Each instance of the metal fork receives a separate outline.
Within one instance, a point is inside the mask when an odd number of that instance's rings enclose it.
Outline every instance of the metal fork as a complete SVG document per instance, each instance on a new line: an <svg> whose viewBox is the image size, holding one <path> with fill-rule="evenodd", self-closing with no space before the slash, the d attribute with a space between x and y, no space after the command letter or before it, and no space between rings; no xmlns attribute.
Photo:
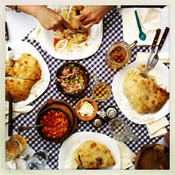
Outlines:
<svg viewBox="0 0 175 175"><path fill-rule="evenodd" d="M158 53L161 49L168 34L169 30L169 29L167 26L166 28L161 39L160 43L159 43L157 51L152 60L150 64L150 65L153 69L157 63L159 59Z"/></svg>

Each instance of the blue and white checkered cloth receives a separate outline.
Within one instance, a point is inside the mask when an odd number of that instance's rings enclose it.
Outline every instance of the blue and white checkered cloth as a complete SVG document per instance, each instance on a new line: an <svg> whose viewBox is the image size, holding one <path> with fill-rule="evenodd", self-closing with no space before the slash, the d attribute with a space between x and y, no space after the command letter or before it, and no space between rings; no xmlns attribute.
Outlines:
<svg viewBox="0 0 175 175"><path fill-rule="evenodd" d="M85 59L77 61L88 69L90 76L90 84L86 91L82 95L75 98L71 98L66 96L62 94L57 90L55 82L55 78L56 70L67 61L56 59L43 50L40 44L35 40L31 41L27 35L23 40L32 44L38 51L44 59L49 68L51 80L49 86L45 92L38 98L34 101L32 103L34 110L27 114L22 114L15 118L14 124L16 132L18 127L23 125L27 126L35 124L35 119L37 112L42 105L49 99L57 99L62 100L68 102L74 109L75 105L81 98L86 97L92 98L91 90L93 83L93 74L96 73L98 77L99 81L106 82L111 87L114 75L117 74L117 70L110 69L106 64L105 59L105 55L110 46L114 42L123 40L122 22L122 18L120 13L114 8L108 12L104 18L103 22L104 30L102 43L100 47L96 53L90 57ZM135 142L132 140L127 141L126 144L134 153L137 153L142 145L155 143L162 138L158 137L151 139L149 137L146 126L136 124L126 118L122 113L118 107L112 95L106 102L99 102L98 105L100 111L108 106L114 106L118 109L119 113L119 117L123 118L126 123L130 126L133 133L139 137L139 141ZM44 149L48 151L48 160L47 164L49 165L51 169L56 170L58 169L59 150L60 150L61 144L47 142L40 138L38 134L36 129L32 129L20 133L26 138L28 145L36 151L40 149ZM96 129L88 122L78 120L78 124L75 132L79 132L88 131L101 133L112 137L109 131L106 123L101 127ZM144 52L149 51L149 46L145 47L137 47L133 48L132 53L132 57L129 63L133 62L135 60L137 52ZM169 115L167 115L168 121L169 119ZM167 129L169 130L169 126Z"/></svg>

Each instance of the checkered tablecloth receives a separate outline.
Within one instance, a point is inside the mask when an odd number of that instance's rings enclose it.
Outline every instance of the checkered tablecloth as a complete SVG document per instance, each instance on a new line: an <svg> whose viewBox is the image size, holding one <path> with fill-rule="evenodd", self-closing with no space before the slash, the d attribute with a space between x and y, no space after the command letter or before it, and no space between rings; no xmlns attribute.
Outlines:
<svg viewBox="0 0 175 175"><path fill-rule="evenodd" d="M88 58L77 61L88 69L90 76L90 84L85 93L80 96L76 98L71 98L64 95L59 92L56 87L55 82L55 75L56 71L62 64L67 62L62 60L56 59L43 50L40 44L36 40L32 41L28 39L28 35L23 40L32 44L38 51L44 59L48 66L50 73L51 80L49 86L45 92L38 98L32 103L34 110L27 114L22 114L17 117L14 122L14 129L17 131L18 126L24 125L26 126L35 124L35 120L36 114L40 107L49 99L57 99L62 100L67 102L75 108L75 105L81 98L86 97L92 98L91 90L93 83L93 74L96 73L100 81L105 82L111 86L112 84L113 78L117 71L109 68L106 64L105 59L105 55L111 44L116 41L123 40L122 23L122 18L120 13L116 9L112 9L104 18L103 22L104 30L102 43L99 49L95 54ZM98 105L100 111L110 105L114 106L118 109L119 113L119 117L123 118L126 123L130 126L133 133L139 137L139 141L135 142L131 139L125 143L134 153L137 153L142 145L156 143L161 137L150 139L147 131L146 126L136 124L127 119L122 113L118 107L112 95L106 102L99 102ZM58 169L59 149L60 151L61 144L47 142L40 138L35 128L20 133L26 138L28 145L36 151L42 148L47 150L49 155L47 164L49 165L51 169L56 170ZM79 132L88 131L101 133L112 137L108 129L107 124L105 124L101 127L97 129L95 128L88 122L78 120L78 124L75 132ZM142 52L149 51L149 47L135 47L132 51L132 57L129 63L133 62L135 59L137 51ZM169 121L169 114L167 117ZM167 129L169 130L169 126Z"/></svg>

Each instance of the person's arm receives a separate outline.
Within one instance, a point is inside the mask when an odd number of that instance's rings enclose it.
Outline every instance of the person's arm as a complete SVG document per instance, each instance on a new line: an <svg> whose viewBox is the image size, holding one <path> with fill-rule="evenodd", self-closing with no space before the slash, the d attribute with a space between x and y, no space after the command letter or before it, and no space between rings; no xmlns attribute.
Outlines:
<svg viewBox="0 0 175 175"><path fill-rule="evenodd" d="M63 26L72 31L74 31L74 29L70 24L65 21L63 17L53 10L48 8L45 6L39 6L31 5L33 6L25 5L18 5L18 10L30 15L31 15L37 19L41 25L42 26L48 30L52 30L51 29L55 31L58 29L58 30L62 31L64 30ZM7 6L13 9L15 9L15 6Z"/></svg>
<svg viewBox="0 0 175 175"><path fill-rule="evenodd" d="M85 7L82 11L80 15L75 17L75 19L77 22L77 24L86 28L88 28L95 24L98 24L103 18L107 12L113 8L113 6L85 6Z"/></svg>

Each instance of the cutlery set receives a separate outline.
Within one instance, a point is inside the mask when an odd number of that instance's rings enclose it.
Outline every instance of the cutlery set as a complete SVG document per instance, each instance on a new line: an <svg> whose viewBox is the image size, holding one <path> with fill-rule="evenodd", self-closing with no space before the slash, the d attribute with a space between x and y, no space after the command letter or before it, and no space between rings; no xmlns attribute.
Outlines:
<svg viewBox="0 0 175 175"><path fill-rule="evenodd" d="M164 32L160 42L158 46L158 48L155 55L154 56L152 60L151 59L152 57L153 53L155 53L155 49L157 42L158 41L161 30L162 29L157 29L156 32L151 48L150 54L149 55L148 60L145 67L145 71L147 72L149 68L150 69L154 68L158 61L159 57L158 58L158 53L161 49L169 32L169 28L167 26ZM146 35L142 30L139 18L136 9L135 11L135 15L137 23L137 24L139 31L139 37L143 42L146 38ZM150 63L150 60L152 61Z"/></svg>
<svg viewBox="0 0 175 175"><path fill-rule="evenodd" d="M152 60L149 65L152 67L150 68L154 68L158 61L159 57L158 58L158 53L161 49L169 32L169 28L167 26L164 32L160 42L158 46L158 48L155 55L154 56Z"/></svg>

